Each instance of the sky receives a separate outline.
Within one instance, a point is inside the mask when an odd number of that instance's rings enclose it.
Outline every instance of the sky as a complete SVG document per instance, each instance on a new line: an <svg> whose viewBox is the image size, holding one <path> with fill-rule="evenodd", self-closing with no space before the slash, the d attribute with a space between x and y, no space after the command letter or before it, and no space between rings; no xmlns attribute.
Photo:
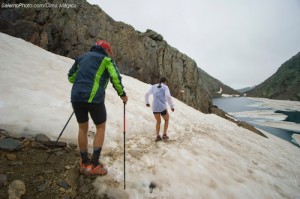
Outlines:
<svg viewBox="0 0 300 199"><path fill-rule="evenodd" d="M235 89L258 85L275 73L282 64L300 51L300 0L294 0L188 0L184 1L178 0L153 0L149 1L131 0L124 1L114 0L87 0L92 4L97 4L110 16L116 21L121 21L133 26L137 30L141 32L151 29L162 35L169 44L196 61L198 67L202 69L225 84Z"/></svg>
<svg viewBox="0 0 300 199"><path fill-rule="evenodd" d="M107 115L105 142L102 149L101 160L108 169L108 174L103 177L99 177L94 180L93 184L99 194L107 193L110 198L126 198L130 199L149 198L204 198L208 199L233 198L251 199L256 198L270 198L274 199L289 198L299 198L300 170L300 159L299 152L300 148L271 134L264 132L270 139L267 139L213 114L204 114L174 98L175 112L170 112L170 118L168 132L170 139L166 142L155 142L155 121L151 108L145 106L144 96L150 85L128 76L122 75L122 81L129 98L126 108L126 190L124 190L123 143L124 139L123 118L123 103L110 83L106 91L106 103ZM70 91L72 86L67 79L67 74L74 60L54 54L21 39L0 33L0 114L0 128L17 136L34 136L41 133L46 135L55 141L73 111L70 102ZM63 133L60 141L66 141L70 143L77 143L78 124L73 116ZM265 100L262 104L278 104L282 107L291 108L289 101ZM89 138L89 148L90 152L95 128L90 119ZM293 102L293 108L300 110L300 102ZM152 191L148 188L151 183L157 185ZM275 119L268 113L268 121ZM41 158L41 165L46 162Z"/></svg>

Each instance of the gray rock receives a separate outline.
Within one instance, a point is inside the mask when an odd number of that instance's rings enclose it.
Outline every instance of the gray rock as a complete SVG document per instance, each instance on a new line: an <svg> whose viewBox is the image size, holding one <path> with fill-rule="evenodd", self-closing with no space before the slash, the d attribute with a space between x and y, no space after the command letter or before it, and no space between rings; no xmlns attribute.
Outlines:
<svg viewBox="0 0 300 199"><path fill-rule="evenodd" d="M22 148L22 143L15 139L11 138L3 138L5 139L1 139L0 142L0 149L11 151L15 151L23 149Z"/></svg>
<svg viewBox="0 0 300 199"><path fill-rule="evenodd" d="M37 189L39 192L43 192L47 187L47 184L45 183L40 185L37 187Z"/></svg>
<svg viewBox="0 0 300 199"><path fill-rule="evenodd" d="M67 143L66 142L58 141L59 142L53 141L45 141L47 142L42 142L44 145L52 148L57 147L66 147L67 145Z"/></svg>
<svg viewBox="0 0 300 199"><path fill-rule="evenodd" d="M46 170L44 173L46 174L53 175L54 171L55 170Z"/></svg>
<svg viewBox="0 0 300 199"><path fill-rule="evenodd" d="M7 181L7 175L5 174L0 174L0 188L1 188L6 185Z"/></svg>
<svg viewBox="0 0 300 199"><path fill-rule="evenodd" d="M14 166L22 166L23 165L23 161L13 161L9 163L9 165Z"/></svg>
<svg viewBox="0 0 300 199"><path fill-rule="evenodd" d="M146 35L154 40L161 41L163 41L163 36L159 34L152 30L148 29L146 31Z"/></svg>
<svg viewBox="0 0 300 199"><path fill-rule="evenodd" d="M63 181L60 181L56 184L59 186L65 189L66 191L69 187L69 185L66 181L62 180Z"/></svg>
<svg viewBox="0 0 300 199"><path fill-rule="evenodd" d="M78 145L73 143L69 143L69 147L72 149L77 149L77 147Z"/></svg>
<svg viewBox="0 0 300 199"><path fill-rule="evenodd" d="M38 142L42 142L40 143L50 141L50 138L43 134L37 134L35 138L35 140Z"/></svg>
<svg viewBox="0 0 300 199"><path fill-rule="evenodd" d="M31 145L33 148L44 149L48 149L46 146L39 142L34 141L34 142L31 143Z"/></svg>

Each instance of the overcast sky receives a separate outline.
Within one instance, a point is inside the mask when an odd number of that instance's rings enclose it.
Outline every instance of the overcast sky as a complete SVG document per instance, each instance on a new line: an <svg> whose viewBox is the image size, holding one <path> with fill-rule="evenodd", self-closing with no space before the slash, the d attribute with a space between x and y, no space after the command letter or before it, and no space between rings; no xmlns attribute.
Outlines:
<svg viewBox="0 0 300 199"><path fill-rule="evenodd" d="M97 4L110 16L116 21L121 21L133 26L137 30L143 32L147 29L151 29L162 35L169 45L176 48L181 52L194 59L199 67L228 86L237 89L259 84L275 73L282 64L300 51L300 0L184 0L121 0L87 0L93 4Z"/></svg>

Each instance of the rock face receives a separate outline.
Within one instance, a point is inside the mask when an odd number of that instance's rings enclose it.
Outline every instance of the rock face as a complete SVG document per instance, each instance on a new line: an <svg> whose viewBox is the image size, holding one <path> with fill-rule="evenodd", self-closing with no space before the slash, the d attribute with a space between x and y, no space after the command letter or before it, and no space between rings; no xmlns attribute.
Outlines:
<svg viewBox="0 0 300 199"><path fill-rule="evenodd" d="M254 89L247 92L247 96L261 97L274 99L287 100L300 101L300 52L294 56L290 59L281 65L275 74L274 74L262 83L255 87Z"/></svg>
<svg viewBox="0 0 300 199"><path fill-rule="evenodd" d="M209 108L212 104L211 97L214 89L220 85L210 87L211 82L207 82L201 77L203 71L198 68L194 60L169 45L163 38L163 36L152 30L148 30L142 33L137 31L131 26L124 23L115 21L96 5L91 5L84 1L66 0L62 1L54 0L46 1L28 0L21 3L33 5L48 5L48 7L40 8L9 8L8 6L0 10L0 31L10 35L24 39L49 51L65 56L73 58L89 50L91 46L99 39L105 39L111 43L113 51L113 57L116 61L121 73L134 77L144 82L153 84L158 82L161 76L165 76L170 80L168 84L172 95L187 104L205 113L209 113ZM64 3L72 6L71 8L59 7ZM11 4L14 1L5 1Z"/></svg>

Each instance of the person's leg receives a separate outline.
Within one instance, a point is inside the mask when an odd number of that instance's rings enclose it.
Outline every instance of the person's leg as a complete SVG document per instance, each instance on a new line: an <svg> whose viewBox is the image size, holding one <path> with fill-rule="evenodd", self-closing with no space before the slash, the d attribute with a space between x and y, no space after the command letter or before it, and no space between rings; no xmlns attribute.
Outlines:
<svg viewBox="0 0 300 199"><path fill-rule="evenodd" d="M162 116L164 120L164 124L163 137L167 139L168 139L167 133L169 122L169 114L167 110L162 114Z"/></svg>
<svg viewBox="0 0 300 199"><path fill-rule="evenodd" d="M84 122L86 123L79 123L79 127L78 140L79 147L82 160L83 165L84 164L88 164L89 163L88 152L88 147L87 149L88 141L87 137L88 127L88 122Z"/></svg>
<svg viewBox="0 0 300 199"><path fill-rule="evenodd" d="M85 150L87 150L88 139L87 138L88 126L88 122L84 122L86 123L79 123L79 128L78 139L79 147L80 151Z"/></svg>
<svg viewBox="0 0 300 199"><path fill-rule="evenodd" d="M96 125L96 134L94 138L93 145L93 147L97 148L101 148L103 146L105 135L106 122L103 123L98 125Z"/></svg>
<svg viewBox="0 0 300 199"><path fill-rule="evenodd" d="M90 107L89 111L92 118L96 127L96 133L93 142L93 148L94 148L91 160L92 168L89 172L90 175L106 175L107 173L107 169L105 169L103 165L99 162L100 157L102 148L104 141L105 135L106 117L107 119L106 110L104 103L100 103L102 104L91 104Z"/></svg>
<svg viewBox="0 0 300 199"><path fill-rule="evenodd" d="M99 165L99 160L101 153L102 147L104 142L105 134L106 120L107 116L106 113L106 109L104 103L100 103L102 104L91 104L90 107L90 114L95 124L96 128L96 133L93 142L93 153L91 161L91 163L95 166Z"/></svg>
<svg viewBox="0 0 300 199"><path fill-rule="evenodd" d="M160 130L161 118L160 113L154 113L154 116L156 120L156 141L155 139L156 142L161 140L160 134L159 136Z"/></svg>
<svg viewBox="0 0 300 199"><path fill-rule="evenodd" d="M88 112L86 103L72 103L72 105L77 121L79 126L78 139L79 148L83 164L87 164L89 163L88 152L88 147L87 149L88 142L87 138L88 126Z"/></svg>
<svg viewBox="0 0 300 199"><path fill-rule="evenodd" d="M104 121L104 123L97 125L96 126L96 133L93 142L93 147L94 149L91 161L91 163L95 166L99 165L99 160L102 148L104 142L105 134L105 128L106 124Z"/></svg>
<svg viewBox="0 0 300 199"><path fill-rule="evenodd" d="M156 135L159 136L160 130L161 121L161 117L159 113L155 113L154 116L156 120Z"/></svg>

